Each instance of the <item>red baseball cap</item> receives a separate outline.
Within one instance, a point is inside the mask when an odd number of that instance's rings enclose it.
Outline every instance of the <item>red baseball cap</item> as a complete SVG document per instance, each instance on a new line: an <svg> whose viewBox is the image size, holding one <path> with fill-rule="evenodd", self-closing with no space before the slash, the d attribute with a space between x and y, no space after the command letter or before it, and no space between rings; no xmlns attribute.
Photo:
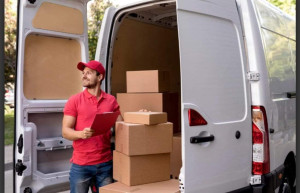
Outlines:
<svg viewBox="0 0 300 193"><path fill-rule="evenodd" d="M93 60L89 61L88 63L80 62L77 64L77 68L82 71L83 71L85 67L87 67L91 69L95 70L101 74L102 74L104 79L105 74L105 70L103 66L100 62Z"/></svg>

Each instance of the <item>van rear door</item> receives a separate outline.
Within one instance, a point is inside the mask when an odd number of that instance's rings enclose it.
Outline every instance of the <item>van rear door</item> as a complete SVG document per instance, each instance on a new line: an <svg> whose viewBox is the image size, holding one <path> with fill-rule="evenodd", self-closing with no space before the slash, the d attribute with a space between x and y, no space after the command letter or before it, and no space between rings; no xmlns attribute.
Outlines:
<svg viewBox="0 0 300 193"><path fill-rule="evenodd" d="M203 1L195 0L177 0L177 11L178 33L179 37L182 96L182 148L183 166L181 170L181 188L184 192L193 193L205 192L210 193L229 192L249 185L249 180L251 175L252 151L251 105L249 83L247 79L247 65L241 25L235 0L220 1L216 0Z"/></svg>
<svg viewBox="0 0 300 193"><path fill-rule="evenodd" d="M87 0L55 0L51 1L41 0L37 1L33 0L20 0L18 12L18 51L16 86L16 112L14 165L14 192L20 193L27 192L57 192L69 189L69 178L70 160L72 153L72 142L62 138L61 129L64 105L69 97L74 94L82 91L81 78L81 72L77 70L76 66L79 61L88 61L87 31L86 12Z"/></svg>
<svg viewBox="0 0 300 193"><path fill-rule="evenodd" d="M102 63L106 70L106 73L111 72L111 66L108 66L108 60L112 58L108 58L109 54L108 55L109 49L109 47L108 46L110 42L111 38L113 18L115 16L116 12L116 8L112 6L105 10L104 16L102 22L102 27L101 27L98 39L97 47L95 55L95 59L96 61L100 61ZM110 92L109 84L108 86L106 79L107 79L107 75L106 77L101 85L101 89L106 91L107 92L109 91L107 90L108 88Z"/></svg>

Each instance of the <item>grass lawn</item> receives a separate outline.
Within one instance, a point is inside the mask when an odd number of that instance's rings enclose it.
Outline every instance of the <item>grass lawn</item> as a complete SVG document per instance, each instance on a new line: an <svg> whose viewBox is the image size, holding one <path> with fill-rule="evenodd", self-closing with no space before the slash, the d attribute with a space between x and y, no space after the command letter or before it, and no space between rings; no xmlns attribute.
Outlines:
<svg viewBox="0 0 300 193"><path fill-rule="evenodd" d="M10 109L9 107L5 107L5 135L4 137L5 141L5 145L10 145L14 143L14 109Z"/></svg>

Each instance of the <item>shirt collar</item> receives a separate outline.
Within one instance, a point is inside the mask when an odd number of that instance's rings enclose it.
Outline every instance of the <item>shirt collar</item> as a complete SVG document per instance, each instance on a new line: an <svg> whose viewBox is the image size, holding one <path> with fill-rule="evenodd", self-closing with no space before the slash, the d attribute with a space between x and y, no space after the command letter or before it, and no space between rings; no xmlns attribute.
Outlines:
<svg viewBox="0 0 300 193"><path fill-rule="evenodd" d="M88 98L90 98L95 97L95 96L89 93L87 89L87 87L84 91L84 95ZM102 98L106 98L107 93L106 93L102 90L101 89L100 100Z"/></svg>

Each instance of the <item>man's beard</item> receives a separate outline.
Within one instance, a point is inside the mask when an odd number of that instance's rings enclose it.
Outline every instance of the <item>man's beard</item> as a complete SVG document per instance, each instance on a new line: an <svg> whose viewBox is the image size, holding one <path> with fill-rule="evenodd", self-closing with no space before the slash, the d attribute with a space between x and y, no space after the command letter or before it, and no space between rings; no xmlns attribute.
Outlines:
<svg viewBox="0 0 300 193"><path fill-rule="evenodd" d="M83 81L83 87L90 88L88 89L95 88L97 87L97 82L94 82L90 83L92 82L84 83Z"/></svg>

